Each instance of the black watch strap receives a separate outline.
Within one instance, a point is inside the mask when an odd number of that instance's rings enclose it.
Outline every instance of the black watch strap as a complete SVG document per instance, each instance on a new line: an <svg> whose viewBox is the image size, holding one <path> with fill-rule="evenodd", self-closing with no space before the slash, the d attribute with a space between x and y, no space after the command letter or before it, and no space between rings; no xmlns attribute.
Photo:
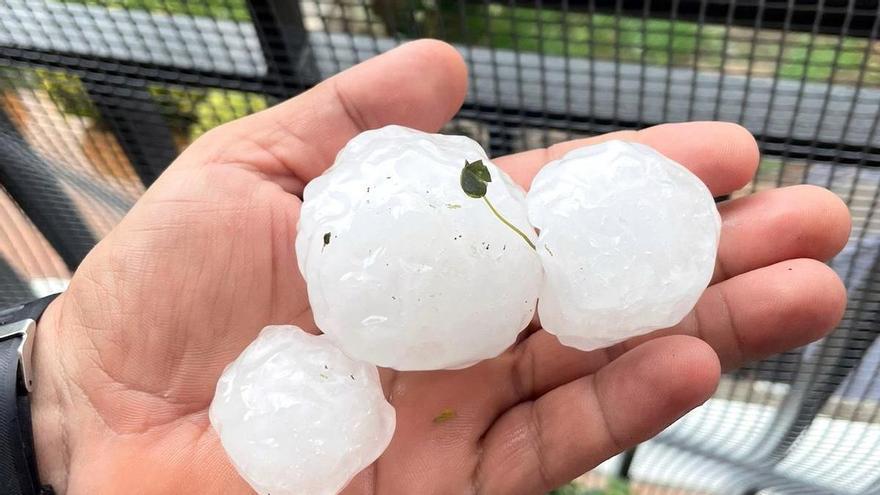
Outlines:
<svg viewBox="0 0 880 495"><path fill-rule="evenodd" d="M24 355L29 359L33 336L32 332L37 320L57 294L31 302L0 311L0 493L14 495L53 494L52 487L40 485L34 449L29 393L31 376L30 363L22 359Z"/></svg>

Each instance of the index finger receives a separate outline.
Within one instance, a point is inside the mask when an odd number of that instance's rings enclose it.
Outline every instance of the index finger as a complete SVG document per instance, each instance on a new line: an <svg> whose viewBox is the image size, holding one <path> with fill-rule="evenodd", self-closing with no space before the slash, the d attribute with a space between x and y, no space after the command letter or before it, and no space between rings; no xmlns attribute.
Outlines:
<svg viewBox="0 0 880 495"><path fill-rule="evenodd" d="M300 95L268 109L228 123L211 130L191 145L181 156L181 165L230 164L246 167L277 183L289 192L300 194L304 185L331 165L337 152L353 137L363 131L391 124L399 124L434 133L453 116L463 101L467 86L466 67L460 55L451 45L436 40L420 40L407 43L352 67L322 82Z"/></svg>
<svg viewBox="0 0 880 495"><path fill-rule="evenodd" d="M546 148L535 149L498 158L493 161L523 187L528 188L537 172L547 163L560 158L566 153L576 148L615 139L637 142L654 148L661 153L685 166L701 179L715 196L728 194L746 185L754 175L759 162L759 152L755 139L748 130L736 124L725 122L689 122L663 124L636 131L620 131L583 139L569 141Z"/></svg>

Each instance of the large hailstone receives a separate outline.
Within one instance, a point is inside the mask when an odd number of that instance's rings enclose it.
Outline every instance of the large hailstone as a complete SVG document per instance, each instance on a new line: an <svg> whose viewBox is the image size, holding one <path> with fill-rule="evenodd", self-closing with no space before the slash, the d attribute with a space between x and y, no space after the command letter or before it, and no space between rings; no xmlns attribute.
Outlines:
<svg viewBox="0 0 880 495"><path fill-rule="evenodd" d="M325 336L311 335L294 326L269 326L222 372L209 413L210 420L233 464L244 479L261 495L336 494L356 475L373 462L385 449L391 440L395 426L395 412L383 394L376 367L347 357Z"/></svg>
<svg viewBox="0 0 880 495"><path fill-rule="evenodd" d="M645 145L620 141L611 141L574 150L543 168L534 179L528 197L529 218L540 233L537 246L546 275L537 310L543 327L558 337L561 343L584 350L601 348L658 329L675 325L692 309L712 276L720 233L721 221L711 194L703 183L686 168Z"/></svg>
<svg viewBox="0 0 880 495"><path fill-rule="evenodd" d="M466 196L459 181L465 162L482 161L491 177L485 198L505 218L533 241L536 235L528 223L524 192L490 161L479 144L467 137L429 134L395 125L359 134L340 151L333 166L306 186L295 246L300 270L306 279L313 316L319 328L334 339L346 353L377 365L403 370L425 370L466 367L484 359L495 357L512 344L533 317L542 274L539 258L523 238L497 218L484 200Z"/></svg>

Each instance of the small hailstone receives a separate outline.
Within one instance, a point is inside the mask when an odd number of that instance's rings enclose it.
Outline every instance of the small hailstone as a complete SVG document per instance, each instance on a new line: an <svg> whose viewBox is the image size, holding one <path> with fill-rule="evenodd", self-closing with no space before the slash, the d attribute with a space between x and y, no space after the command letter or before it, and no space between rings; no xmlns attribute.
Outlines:
<svg viewBox="0 0 880 495"><path fill-rule="evenodd" d="M424 370L465 367L503 352L532 319L542 276L540 261L530 244L537 237L528 223L524 192L490 161L478 143L466 137L429 134L398 126L363 132L346 145L331 168L306 186L295 245L299 267L305 278L313 314L318 327L337 342L346 353L377 365L403 370ZM470 196L464 192L464 164L476 165L478 174L467 176L486 198ZM503 224L499 216L510 222L513 227Z"/></svg>
<svg viewBox="0 0 880 495"><path fill-rule="evenodd" d="M543 327L558 337L561 343L584 350L606 347L629 338L676 324L691 310L711 279L720 235L721 221L711 194L703 183L684 167L647 146L619 141L611 141L596 145L580 148L545 166L534 179L527 200L530 221L540 231L537 247L545 272L544 286L540 296L538 311Z"/></svg>
<svg viewBox="0 0 880 495"><path fill-rule="evenodd" d="M378 458L390 442L395 426L395 412L383 394L376 367L350 358L340 351L327 337L311 335L294 326L269 326L222 372L209 413L209 418L233 464L244 479L261 495L336 494L358 473Z"/></svg>

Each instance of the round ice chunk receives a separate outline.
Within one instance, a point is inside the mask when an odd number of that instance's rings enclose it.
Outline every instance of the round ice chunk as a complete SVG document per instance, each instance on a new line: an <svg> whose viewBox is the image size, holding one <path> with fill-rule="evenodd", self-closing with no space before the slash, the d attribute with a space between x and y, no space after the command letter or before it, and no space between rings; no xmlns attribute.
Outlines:
<svg viewBox="0 0 880 495"><path fill-rule="evenodd" d="M537 311L543 327L558 337L561 343L584 350L605 347L638 335L676 324L692 309L712 276L720 233L721 221L711 194L703 183L684 167L647 146L618 140L572 150L559 160L549 163L535 177L528 195L529 218L540 233L537 246L546 273Z"/></svg>
<svg viewBox="0 0 880 495"><path fill-rule="evenodd" d="M313 314L319 328L334 339L346 353L377 365L403 370L424 370L465 367L503 352L533 317L542 274L540 260L533 249L516 233L495 216L483 199L470 198L462 190L459 177L466 161L482 160L491 176L486 197L500 214L534 241L535 233L528 223L524 192L490 161L478 143L466 137L429 134L398 126L390 126L360 133L343 148L332 167L305 187L296 243L297 261L306 281Z"/></svg>
<svg viewBox="0 0 880 495"><path fill-rule="evenodd" d="M313 336L294 326L268 326L221 375L209 413L210 420L233 464L244 479L261 495L336 494L358 473L378 458L390 442L395 426L395 411L384 398L376 366L349 358L325 336Z"/></svg>

